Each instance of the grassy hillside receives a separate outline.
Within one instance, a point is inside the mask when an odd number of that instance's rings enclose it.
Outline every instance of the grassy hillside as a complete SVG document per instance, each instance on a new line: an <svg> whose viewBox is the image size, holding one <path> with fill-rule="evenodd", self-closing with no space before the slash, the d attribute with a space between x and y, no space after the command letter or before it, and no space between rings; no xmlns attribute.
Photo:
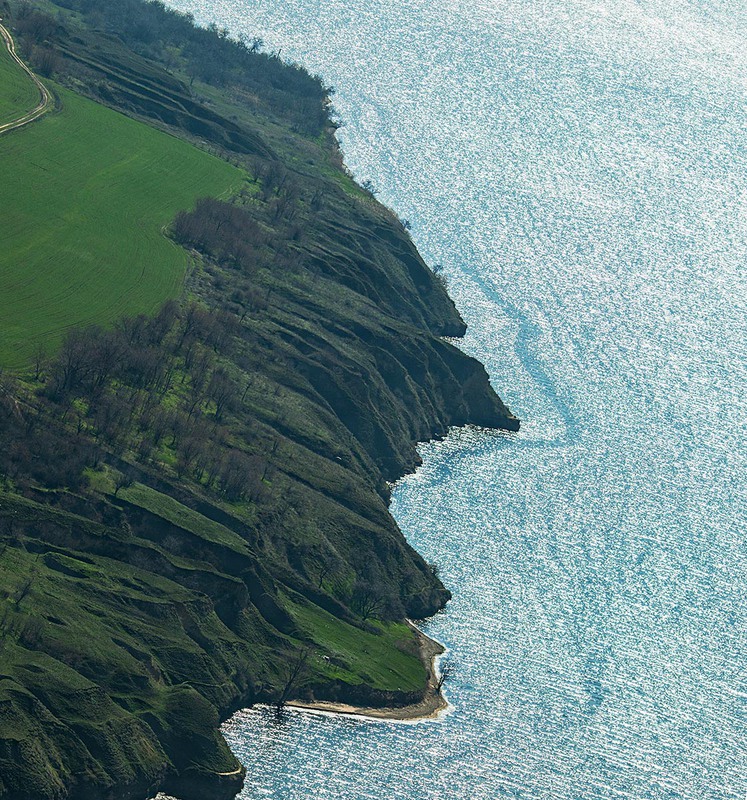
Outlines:
<svg viewBox="0 0 747 800"><path fill-rule="evenodd" d="M323 81L216 31L196 29L189 18L143 0L21 0L12 4L14 29L32 66L54 78L64 110L0 142L3 233L16 251L0 255L0 326L6 363L22 364L38 341L61 345L27 369L0 372L0 800L144 800L160 789L186 800L228 800L240 789L243 774L219 733L218 723L239 706L260 702L325 699L364 705L402 705L423 699L427 671L404 617L421 618L439 610L449 597L435 570L408 545L388 511L389 484L418 463L417 441L445 434L451 425L473 424L518 429L518 421L495 394L481 365L444 340L466 330L443 285L419 256L403 224L352 179L341 164ZM211 197L237 184L229 203ZM181 285L188 251L193 267Z"/></svg>
<svg viewBox="0 0 747 800"><path fill-rule="evenodd" d="M29 363L40 346L53 353L67 330L74 326L112 323L124 315L154 312L167 298L179 295L187 266L187 254L162 234L178 210L191 207L197 197L226 195L242 185L242 171L174 137L148 127L61 88L57 89L63 110L19 131L0 138L0 206L3 210L3 246L0 255L0 366L15 368Z"/></svg>
<svg viewBox="0 0 747 800"><path fill-rule="evenodd" d="M292 574L269 543L260 546L258 539L281 532L273 527L243 528L242 535L158 492L136 483L108 501L61 492L39 494L43 504L0 491L0 628L0 797L6 799L148 797L161 785L183 798L230 797L240 788L238 765L217 731L218 711L257 701L275 701L293 667L304 653L309 659L292 694L308 699L326 685L324 696L352 701L403 703L419 699L426 676L410 630L404 625L376 619L364 626L338 602L321 609L322 593ZM331 571L330 585L344 576ZM223 518L238 527L237 517ZM219 508L202 509L216 516Z"/></svg>
<svg viewBox="0 0 747 800"><path fill-rule="evenodd" d="M39 101L39 91L30 79L11 58L3 42L0 38L0 125L15 120L34 108Z"/></svg>

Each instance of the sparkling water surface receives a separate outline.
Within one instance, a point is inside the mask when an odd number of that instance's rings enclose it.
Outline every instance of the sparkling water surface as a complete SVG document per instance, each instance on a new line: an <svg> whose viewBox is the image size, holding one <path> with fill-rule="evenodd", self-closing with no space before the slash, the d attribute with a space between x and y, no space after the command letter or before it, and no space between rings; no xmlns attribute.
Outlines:
<svg viewBox="0 0 747 800"><path fill-rule="evenodd" d="M269 0L171 0L170 5L241 34L262 36L267 47L304 64L334 86L346 161L356 176L380 187L380 198L412 223L414 239L427 259L443 265L453 295L470 328L463 347L487 363L495 388L524 422L520 434L463 430L423 448L424 466L398 486L391 508L407 536L426 558L438 562L455 599L425 629L447 644L454 673L446 689L454 710L441 720L414 725L292 714L281 724L266 710L240 712L224 730L249 772L243 799L401 798L405 800L747 798L747 540L745 504L747 334L747 2L719 0Z"/></svg>

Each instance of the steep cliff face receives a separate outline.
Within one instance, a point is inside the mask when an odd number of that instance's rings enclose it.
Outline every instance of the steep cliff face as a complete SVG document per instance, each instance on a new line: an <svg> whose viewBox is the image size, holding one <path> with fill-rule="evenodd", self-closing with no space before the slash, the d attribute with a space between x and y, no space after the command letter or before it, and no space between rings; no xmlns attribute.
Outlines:
<svg viewBox="0 0 747 800"><path fill-rule="evenodd" d="M282 309L292 313L273 315L273 324L303 376L365 448L387 480L393 481L419 463L414 443L445 434L449 426L470 424L518 430L518 422L492 389L483 366L440 337L460 337L467 328L441 284L425 264L398 221L370 202L362 206L336 205L330 197L328 213L346 221L333 227L316 216L306 222L313 243L299 248L313 277L299 275L293 284L282 284L276 288L286 301ZM297 323L299 314L315 326L315 333Z"/></svg>
<svg viewBox="0 0 747 800"><path fill-rule="evenodd" d="M163 67L88 28L71 35L62 16L44 46L57 54L60 81L70 77L65 64L83 64L96 78L88 92L190 139L196 119L210 122L198 130L249 171L245 188L230 204L211 201L179 217L172 235L193 252L194 266L182 304L169 303L155 319L124 320L115 330L73 333L58 356L34 377L3 382L0 400L0 467L5 478L0 503L0 800L143 798L161 788L187 799L233 797L244 775L219 733L218 722L241 705L287 697L409 703L421 696L427 676L403 617L423 618L441 608L450 596L432 568L408 545L388 511L389 483L418 465L416 444L464 423L517 430L519 423L495 393L482 366L442 338L463 335L464 321L396 218L352 182L340 164L330 132L312 136L256 103L256 92L210 90L212 109ZM153 109L156 102L181 111L171 117ZM85 12L92 3L64 2Z"/></svg>

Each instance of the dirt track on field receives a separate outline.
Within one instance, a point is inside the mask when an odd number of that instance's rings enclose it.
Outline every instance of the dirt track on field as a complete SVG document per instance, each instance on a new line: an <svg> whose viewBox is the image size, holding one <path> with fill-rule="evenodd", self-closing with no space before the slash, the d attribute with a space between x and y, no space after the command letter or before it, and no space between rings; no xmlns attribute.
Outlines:
<svg viewBox="0 0 747 800"><path fill-rule="evenodd" d="M51 94L39 79L16 53L15 44L12 36L5 26L0 23L0 35L4 41L11 57L30 78L36 85L40 93L40 102L33 110L14 121L0 125L0 135L16 130L36 120L44 114L48 109L52 99Z"/></svg>

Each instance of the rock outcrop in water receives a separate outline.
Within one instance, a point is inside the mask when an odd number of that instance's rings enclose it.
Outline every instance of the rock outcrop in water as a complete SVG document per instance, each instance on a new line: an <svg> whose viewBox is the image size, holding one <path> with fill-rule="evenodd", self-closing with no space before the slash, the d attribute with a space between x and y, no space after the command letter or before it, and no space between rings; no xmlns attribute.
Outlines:
<svg viewBox="0 0 747 800"><path fill-rule="evenodd" d="M59 7L80 10L87 27L57 17L52 25L25 26L26 49L52 67L57 79L190 139L198 132L222 155L248 168L254 178L234 204L207 201L178 219L173 235L195 253L190 303L167 304L157 318L124 321L116 330L75 332L37 380L4 380L0 432L5 489L0 494L0 569L4 591L0 620L0 800L143 798L160 788L190 799L233 797L244 774L219 733L218 723L238 707L286 696L384 704L413 702L422 695L426 675L411 632L399 621L434 614L449 598L431 566L409 547L387 510L388 484L417 465L416 442L445 434L450 425L474 424L516 430L519 424L491 388L484 367L441 338L463 335L465 327L442 285L422 261L400 222L344 173L329 128L307 131L285 104L319 86L303 72L242 49L238 60L264 59L278 88L249 89L234 75L216 80L210 108L157 62L188 21L151 4L60 0ZM133 13L149 19L148 42L124 43L92 28L120 26L134 37ZM191 47L227 48L218 34L198 34Z"/></svg>

